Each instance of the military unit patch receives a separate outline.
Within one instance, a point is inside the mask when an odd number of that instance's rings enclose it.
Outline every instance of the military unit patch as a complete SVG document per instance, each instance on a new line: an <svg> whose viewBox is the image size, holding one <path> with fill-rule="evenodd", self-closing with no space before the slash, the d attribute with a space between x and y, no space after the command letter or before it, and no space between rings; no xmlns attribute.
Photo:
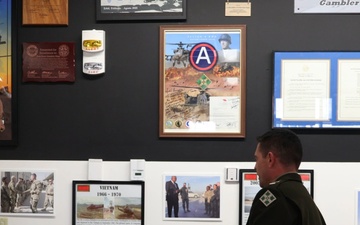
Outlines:
<svg viewBox="0 0 360 225"><path fill-rule="evenodd" d="M260 200L266 207L270 205L270 204L276 200L276 198L268 189L260 198Z"/></svg>

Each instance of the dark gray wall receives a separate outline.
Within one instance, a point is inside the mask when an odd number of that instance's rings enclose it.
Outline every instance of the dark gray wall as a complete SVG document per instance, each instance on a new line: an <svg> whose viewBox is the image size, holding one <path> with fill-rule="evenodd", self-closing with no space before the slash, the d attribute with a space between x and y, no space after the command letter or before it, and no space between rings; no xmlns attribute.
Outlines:
<svg viewBox="0 0 360 225"><path fill-rule="evenodd" d="M293 0L252 1L252 16L248 18L224 16L224 1L206 0L188 0L188 13L187 20L183 22L118 21L110 23L97 23L95 17L95 1L83 0L69 0L69 27L28 27L18 26L18 70L17 77L21 77L21 42L63 42L70 41L76 43L76 82L72 84L42 84L18 82L19 139L17 147L1 147L1 159L84 160L91 158L101 158L105 160L128 160L132 158L144 158L148 160L233 161L246 161L253 160L253 153L256 145L255 137L271 128L272 76L272 54L274 50L293 51L359 50L359 27L360 15L294 15L293 10ZM241 139L160 139L158 135L159 49L159 26L165 24L247 24L247 72L246 139ZM299 130L299 134L304 144L304 161L358 161L360 157L358 131L333 130L329 131ZM81 71L82 56L81 47L81 30L98 29L105 30L107 43L106 52L106 75L97 79L90 79L84 76ZM17 11L21 20L21 6Z"/></svg>

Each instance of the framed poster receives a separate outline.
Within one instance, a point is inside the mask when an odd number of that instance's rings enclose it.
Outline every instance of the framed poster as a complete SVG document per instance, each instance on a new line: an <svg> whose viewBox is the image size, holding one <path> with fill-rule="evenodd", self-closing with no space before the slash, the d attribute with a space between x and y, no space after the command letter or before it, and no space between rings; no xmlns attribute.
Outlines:
<svg viewBox="0 0 360 225"><path fill-rule="evenodd" d="M160 26L160 108L159 119L160 137L211 137L234 138L245 138L246 66L246 25L212 25L206 26L184 25L176 26Z"/></svg>
<svg viewBox="0 0 360 225"><path fill-rule="evenodd" d="M220 174L216 174L186 173L174 173L170 174L164 174L163 179L164 194L163 205L163 220L184 221L221 221L222 212L221 191L220 186L222 182L222 178Z"/></svg>
<svg viewBox="0 0 360 225"><path fill-rule="evenodd" d="M274 59L273 115L272 128L360 128L360 102L359 98L360 78L360 52L274 52Z"/></svg>
<svg viewBox="0 0 360 225"><path fill-rule="evenodd" d="M127 224L140 225L144 225L144 182L140 181L73 181L73 225L88 224L96 225L97 224L104 224L123 225Z"/></svg>
<svg viewBox="0 0 360 225"><path fill-rule="evenodd" d="M116 0L96 0L96 4L97 18L98 21L115 20L186 20L186 4L187 0L124 0L120 1Z"/></svg>
<svg viewBox="0 0 360 225"><path fill-rule="evenodd" d="M256 195L261 189L258 176L254 169L240 169L240 186L239 184L240 192L240 208L239 206L240 212L240 225L246 225L250 212L251 207L254 199ZM313 188L314 190L313 184L314 180L313 176L314 172L313 170L299 170L298 173L301 177L302 180L305 187L309 192L312 198L313 196Z"/></svg>
<svg viewBox="0 0 360 225"><path fill-rule="evenodd" d="M16 85L16 67L16 40L11 37L16 37L16 32L14 28L17 26L15 12L17 1L3 0L0 3L0 145L13 145L17 144L17 108L16 102L17 98Z"/></svg>
<svg viewBox="0 0 360 225"><path fill-rule="evenodd" d="M1 199L1 207L2 205L0 216L19 216L50 217L55 215L57 193L55 172L52 170L25 170L7 169L0 172L2 180Z"/></svg>

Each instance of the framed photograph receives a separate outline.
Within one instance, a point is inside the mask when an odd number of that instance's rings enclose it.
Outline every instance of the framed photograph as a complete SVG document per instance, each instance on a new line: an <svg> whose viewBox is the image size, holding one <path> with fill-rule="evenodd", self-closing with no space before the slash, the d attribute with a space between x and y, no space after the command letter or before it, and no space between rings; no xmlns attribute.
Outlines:
<svg viewBox="0 0 360 225"><path fill-rule="evenodd" d="M1 211L0 216L37 216L44 217L55 216L56 189L55 171L41 170L2 170L1 173L2 184L1 191Z"/></svg>
<svg viewBox="0 0 360 225"><path fill-rule="evenodd" d="M163 220L192 221L221 221L221 215L222 205L220 195L221 197L221 190L220 185L222 180L220 174L165 174L163 179L164 195L164 201L163 199L164 207Z"/></svg>
<svg viewBox="0 0 360 225"><path fill-rule="evenodd" d="M96 8L98 21L115 20L186 20L186 4L187 0L121 0L123 1L115 0L96 0L97 7Z"/></svg>
<svg viewBox="0 0 360 225"><path fill-rule="evenodd" d="M254 169L240 169L240 186L239 184L240 192L240 208L239 206L240 212L240 225L246 225L250 212L251 207L254 199L256 195L261 189L259 182L258 175ZM314 172L313 170L299 170L298 173L300 175L304 185L309 192L312 198L313 196L313 184L314 180L313 176Z"/></svg>
<svg viewBox="0 0 360 225"><path fill-rule="evenodd" d="M73 181L73 225L88 224L96 225L97 224L104 224L123 225L127 224L144 225L144 182L140 181Z"/></svg>
<svg viewBox="0 0 360 225"><path fill-rule="evenodd" d="M209 137L232 138L245 138L246 74L246 25L211 25L207 26L189 25L178 25L176 26L160 26L160 86L159 133L160 137Z"/></svg>
<svg viewBox="0 0 360 225"><path fill-rule="evenodd" d="M17 109L16 105L17 95L16 85L17 81L15 74L16 74L16 39L11 38L16 36L16 32L15 28L17 23L15 10L17 7L17 1L3 0L0 3L0 145L13 145L17 144Z"/></svg>
<svg viewBox="0 0 360 225"><path fill-rule="evenodd" d="M360 110L358 85L360 66L360 52L274 52L274 59L273 116L272 128L360 128Z"/></svg>

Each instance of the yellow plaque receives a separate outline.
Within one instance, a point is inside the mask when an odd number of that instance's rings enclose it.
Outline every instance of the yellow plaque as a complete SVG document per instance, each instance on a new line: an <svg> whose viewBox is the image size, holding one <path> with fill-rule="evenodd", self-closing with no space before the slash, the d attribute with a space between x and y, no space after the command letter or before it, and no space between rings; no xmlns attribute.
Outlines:
<svg viewBox="0 0 360 225"><path fill-rule="evenodd" d="M225 5L225 16L251 16L251 2L226 2Z"/></svg>
<svg viewBox="0 0 360 225"><path fill-rule="evenodd" d="M68 25L68 0L23 0L23 20L22 24L25 25Z"/></svg>

